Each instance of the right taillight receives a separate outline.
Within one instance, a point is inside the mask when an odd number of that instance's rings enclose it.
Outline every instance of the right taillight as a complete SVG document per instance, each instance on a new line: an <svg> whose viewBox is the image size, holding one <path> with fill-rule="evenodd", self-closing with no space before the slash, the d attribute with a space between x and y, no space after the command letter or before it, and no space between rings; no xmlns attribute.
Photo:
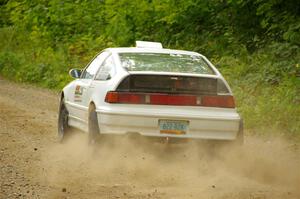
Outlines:
<svg viewBox="0 0 300 199"><path fill-rule="evenodd" d="M232 108L236 107L235 106L234 97L232 96L203 96L202 100L202 104L203 106L212 107Z"/></svg>
<svg viewBox="0 0 300 199"><path fill-rule="evenodd" d="M201 96L195 95L184 95L174 94L152 93L147 93L125 92L121 92L111 91L106 94L105 102L109 103L130 104L141 104L162 105L185 106L200 106L211 107L230 108L234 108L235 106L234 100L233 96L229 95L205 95Z"/></svg>

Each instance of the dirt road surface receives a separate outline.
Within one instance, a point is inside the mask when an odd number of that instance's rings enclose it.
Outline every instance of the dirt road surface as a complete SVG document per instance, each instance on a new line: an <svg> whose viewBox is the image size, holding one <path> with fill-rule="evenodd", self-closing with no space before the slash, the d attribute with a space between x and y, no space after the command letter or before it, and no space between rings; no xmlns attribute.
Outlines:
<svg viewBox="0 0 300 199"><path fill-rule="evenodd" d="M56 127L58 98L57 93L43 89L12 83L0 78L0 198L133 198L159 198L163 199L176 198L233 199L300 199L300 158L299 145L279 138L259 138L247 135L244 147L238 150L233 148L223 147L216 149L204 143L189 143L173 146L157 143L142 141L133 141L125 136L107 139L93 146L88 146L86 135L82 133L76 133L67 143L59 144L56 138Z"/></svg>

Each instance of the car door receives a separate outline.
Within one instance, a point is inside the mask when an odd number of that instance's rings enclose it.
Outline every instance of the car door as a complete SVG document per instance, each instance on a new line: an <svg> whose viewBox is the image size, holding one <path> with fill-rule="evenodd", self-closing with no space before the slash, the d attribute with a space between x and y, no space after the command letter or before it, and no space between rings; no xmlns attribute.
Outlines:
<svg viewBox="0 0 300 199"><path fill-rule="evenodd" d="M85 123L87 123L88 113L88 108L90 100L91 93L93 88L92 83L95 75L99 69L100 66L105 59L108 55L108 52L104 52L99 55L93 59L90 63L83 71L81 77L74 82L74 96L73 100L74 108L74 113L75 117Z"/></svg>

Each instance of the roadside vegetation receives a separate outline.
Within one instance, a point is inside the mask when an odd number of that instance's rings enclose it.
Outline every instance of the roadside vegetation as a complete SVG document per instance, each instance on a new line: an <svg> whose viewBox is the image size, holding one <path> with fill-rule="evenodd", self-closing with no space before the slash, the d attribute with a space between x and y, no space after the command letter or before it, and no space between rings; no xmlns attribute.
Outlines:
<svg viewBox="0 0 300 199"><path fill-rule="evenodd" d="M207 56L218 68L229 82L235 94L238 108L244 118L247 133L266 134L282 134L288 137L300 140L300 5L298 0L187 0L183 1L175 0L79 0L75 1L59 0L40 1L36 0L5 0L0 2L0 74L6 78L19 82L26 82L53 89L60 89L69 81L68 72L70 68L83 68L96 53L107 47L120 46L134 46L136 40L161 41L164 47L197 51Z"/></svg>

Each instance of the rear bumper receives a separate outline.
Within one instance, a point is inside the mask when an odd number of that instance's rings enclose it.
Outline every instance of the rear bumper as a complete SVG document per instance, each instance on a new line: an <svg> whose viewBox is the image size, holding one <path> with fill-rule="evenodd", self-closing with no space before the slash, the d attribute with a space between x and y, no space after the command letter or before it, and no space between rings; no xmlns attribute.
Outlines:
<svg viewBox="0 0 300 199"><path fill-rule="evenodd" d="M223 140L232 140L236 138L239 128L240 117L235 109L214 108L200 107L164 106L134 105L114 105L107 107L98 107L97 109L99 128L100 126L100 132L104 134L116 134L137 133L144 136L166 137L187 138L214 139ZM180 120L189 121L189 125L186 134L179 135L171 134L166 134L160 133L159 122L160 119L169 120Z"/></svg>

